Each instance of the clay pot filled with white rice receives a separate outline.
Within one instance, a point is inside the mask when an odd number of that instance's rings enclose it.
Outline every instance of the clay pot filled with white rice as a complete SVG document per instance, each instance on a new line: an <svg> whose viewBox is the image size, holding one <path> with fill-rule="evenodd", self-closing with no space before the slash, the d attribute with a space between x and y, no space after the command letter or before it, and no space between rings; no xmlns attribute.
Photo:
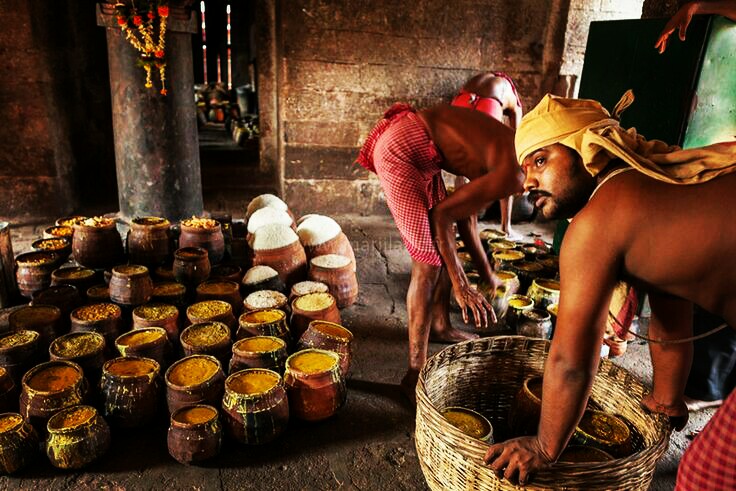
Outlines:
<svg viewBox="0 0 736 491"><path fill-rule="evenodd" d="M296 233L288 226L281 224L275 223L260 227L255 231L252 244L253 250L253 266L265 265L275 269L288 287L306 278L307 266L307 257Z"/></svg>
<svg viewBox="0 0 736 491"><path fill-rule="evenodd" d="M343 308L351 305L356 301L358 294L358 284L356 274L353 265L348 257L335 254L328 254L315 257L310 260L309 279L313 281L318 281L327 284L330 292L336 299L339 308Z"/></svg>
<svg viewBox="0 0 736 491"><path fill-rule="evenodd" d="M288 206L283 200L272 194L262 194L252 199L247 206L246 219L250 219L252 214L259 209L269 207L289 213Z"/></svg>
<svg viewBox="0 0 736 491"><path fill-rule="evenodd" d="M336 254L344 256L350 259L352 263L353 270L355 270L356 262L353 249L347 237L342 231L340 225L333 219L329 217L321 215L310 215L306 218L301 220L296 230L300 241L304 247L308 258L311 259L318 256L330 254Z"/></svg>
<svg viewBox="0 0 736 491"><path fill-rule="evenodd" d="M259 265L251 268L247 270L241 282L241 295L244 297L254 292L262 290L273 290L285 293L287 290L284 282L279 275L277 271L269 266Z"/></svg>
<svg viewBox="0 0 736 491"><path fill-rule="evenodd" d="M288 226L295 230L295 224L293 218L287 211L268 206L257 210L249 217L247 224L247 241L252 247L254 234L260 227L270 224L280 224Z"/></svg>

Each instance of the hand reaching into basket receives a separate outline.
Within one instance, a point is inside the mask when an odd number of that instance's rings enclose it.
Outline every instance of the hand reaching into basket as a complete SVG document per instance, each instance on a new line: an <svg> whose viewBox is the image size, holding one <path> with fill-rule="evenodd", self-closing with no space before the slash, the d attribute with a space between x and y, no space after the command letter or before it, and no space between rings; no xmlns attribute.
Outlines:
<svg viewBox="0 0 736 491"><path fill-rule="evenodd" d="M491 323L495 323L497 319L494 310L483 294L466 283L465 285L454 290L454 295L457 303L460 308L464 322L468 324L469 320L468 310L472 314L474 322L476 328L483 329L487 328L489 324L489 316Z"/></svg>
<svg viewBox="0 0 736 491"><path fill-rule="evenodd" d="M545 454L537 437L522 437L509 440L502 443L491 445L484 458L485 463L494 470L499 478L504 478L513 483L517 483L522 486L528 483L531 476L540 470L546 469L552 465L553 461Z"/></svg>

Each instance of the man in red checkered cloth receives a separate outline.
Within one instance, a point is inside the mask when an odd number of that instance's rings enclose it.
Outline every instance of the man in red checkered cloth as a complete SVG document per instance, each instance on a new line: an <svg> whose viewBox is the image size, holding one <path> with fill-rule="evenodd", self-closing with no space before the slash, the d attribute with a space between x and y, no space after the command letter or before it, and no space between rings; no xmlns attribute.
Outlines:
<svg viewBox="0 0 736 491"><path fill-rule="evenodd" d="M456 342L476 336L451 327L449 316L450 285L466 322L471 314L477 327L486 327L489 317L495 322L493 311L487 300L469 284L456 253L454 228L455 224L481 275L482 280L494 286L498 283L492 271L476 229L470 219L476 211L499 199L520 192L523 178L514 155L513 130L481 112L447 105L439 105L418 112L405 104L397 104L389 109L369 134L358 157L358 163L378 176L390 210L412 260L411 280L407 295L409 342L409 368L402 381L402 388L413 401L419 371L426 360L429 333L438 341ZM448 197L441 176L442 170L466 177L471 182Z"/></svg>

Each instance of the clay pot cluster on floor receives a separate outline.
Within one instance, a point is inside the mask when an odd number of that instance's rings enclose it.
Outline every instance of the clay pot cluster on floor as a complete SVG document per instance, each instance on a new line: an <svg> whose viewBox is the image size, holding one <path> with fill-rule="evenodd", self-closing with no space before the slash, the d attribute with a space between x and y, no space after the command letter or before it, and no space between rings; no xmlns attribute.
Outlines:
<svg viewBox="0 0 736 491"><path fill-rule="evenodd" d="M289 209L277 198L264 195L253 200L248 216L269 205L280 211L287 232L252 226L252 232L227 217L194 217L174 225L162 217L144 217L133 220L125 242L113 218L67 217L49 229L43 241L34 243L35 252L17 256L20 289L32 302L14 312L9 321L11 331L0 335L0 472L12 473L38 459L41 442L50 462L60 469L79 469L102 457L115 442L109 428L137 428L160 424L162 416L168 413L168 447L173 458L188 465L217 456L224 437L246 444L261 444L275 439L288 429L289 420L318 421L332 417L345 403L354 336L341 324L340 309L353 303L357 294L353 248L334 220L318 216L307 217L299 227ZM275 215L269 210L256 217Z"/></svg>

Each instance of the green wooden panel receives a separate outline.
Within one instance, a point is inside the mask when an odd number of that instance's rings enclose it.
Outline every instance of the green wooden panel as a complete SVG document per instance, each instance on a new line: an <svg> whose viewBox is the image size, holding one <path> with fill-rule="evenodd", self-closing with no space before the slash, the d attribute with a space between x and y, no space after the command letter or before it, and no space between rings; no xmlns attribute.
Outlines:
<svg viewBox="0 0 736 491"><path fill-rule="evenodd" d="M696 90L693 108L688 124L683 144L684 148L699 147L722 141L736 141L736 23L722 17L714 17L710 35L708 41Z"/></svg>
<svg viewBox="0 0 736 491"><path fill-rule="evenodd" d="M689 27L686 42L681 42L674 35L666 52L661 55L653 47L667 19L644 19L591 22L579 92L579 98L597 99L610 111L624 92L631 87L637 100L623 114L621 124L625 127L636 127L639 133L649 139L659 139L671 144L681 144L684 137L696 83L700 69L710 25L710 17L696 16Z"/></svg>

